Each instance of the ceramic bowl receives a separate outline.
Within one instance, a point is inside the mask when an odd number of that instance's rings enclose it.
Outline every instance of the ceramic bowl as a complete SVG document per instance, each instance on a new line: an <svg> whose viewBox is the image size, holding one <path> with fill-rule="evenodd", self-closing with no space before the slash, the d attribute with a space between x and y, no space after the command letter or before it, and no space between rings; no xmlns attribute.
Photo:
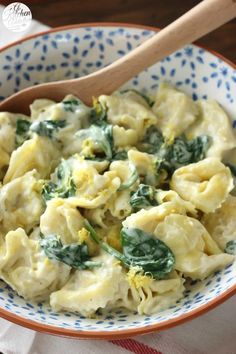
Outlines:
<svg viewBox="0 0 236 354"><path fill-rule="evenodd" d="M157 29L133 25L121 24L90 24L86 25L77 25L56 29L30 37L0 50L0 100L21 89L38 83L61 79L68 79L85 75L97 70L119 58L153 35ZM46 303L30 303L21 298L8 286L4 282L0 282L0 316L23 326L36 330L53 334L81 338L120 338L154 331L170 327L197 316L210 309L225 300L236 292L236 262L221 271L215 273L203 281L193 281L189 283L183 299L179 301L168 309L150 316L142 316L122 310L113 311L103 316L99 316L95 319L88 319L73 313L54 313ZM169 81L178 88L188 93L194 99L211 97L217 100L231 116L233 127L236 127L236 96L236 73L235 66L227 60L217 54L195 45L188 45L143 72L125 85L126 89L131 87L150 92L155 92L161 80Z"/></svg>

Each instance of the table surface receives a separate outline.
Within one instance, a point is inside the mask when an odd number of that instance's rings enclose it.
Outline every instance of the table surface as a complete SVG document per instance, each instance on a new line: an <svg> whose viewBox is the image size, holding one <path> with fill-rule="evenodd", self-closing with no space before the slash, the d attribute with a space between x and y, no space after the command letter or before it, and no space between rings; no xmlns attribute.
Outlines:
<svg viewBox="0 0 236 354"><path fill-rule="evenodd" d="M200 2L199 0L65 0L33 0L29 1L25 0L22 2L28 5L32 12L34 18L49 26L54 27L78 23L95 22L122 22L147 25L159 27L164 27ZM229 59L236 63L236 18L200 40L199 43L220 53ZM0 0L0 3L7 5L14 1L8 1Z"/></svg>

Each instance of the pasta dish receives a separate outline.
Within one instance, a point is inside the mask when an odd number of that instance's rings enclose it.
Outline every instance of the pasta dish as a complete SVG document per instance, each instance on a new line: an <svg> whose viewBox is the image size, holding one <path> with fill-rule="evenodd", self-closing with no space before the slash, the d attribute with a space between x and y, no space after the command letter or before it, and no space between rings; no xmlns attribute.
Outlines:
<svg viewBox="0 0 236 354"><path fill-rule="evenodd" d="M0 176L2 181L0 191L0 278L24 298L31 301L48 301L54 311L65 311L78 312L84 316L94 316L98 311L122 307L140 314L152 314L169 307L184 296L187 279L202 280L233 262L236 254L236 198L233 194L236 167L226 159L236 146L236 141L229 118L220 105L213 100L203 100L194 101L184 93L162 82L154 99L135 90L127 90L94 98L92 107L88 107L76 97L69 95L60 103L41 98L32 103L30 116L5 112L0 113Z"/></svg>

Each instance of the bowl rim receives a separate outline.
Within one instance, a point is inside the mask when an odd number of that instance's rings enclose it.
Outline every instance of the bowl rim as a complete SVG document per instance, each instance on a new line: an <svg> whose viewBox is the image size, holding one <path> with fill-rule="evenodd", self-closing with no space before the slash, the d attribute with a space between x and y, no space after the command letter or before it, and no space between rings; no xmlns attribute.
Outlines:
<svg viewBox="0 0 236 354"><path fill-rule="evenodd" d="M211 310L225 301L235 294L236 294L236 284L223 293L207 303L200 306L198 308L173 319L163 321L163 322L137 328L125 329L120 329L109 331L73 330L59 327L52 325L43 324L20 316L12 313L0 307L0 317L16 324L27 328L33 330L47 334L77 339L99 339L104 340L121 339L154 332L167 329L178 325L195 318ZM33 39L47 34L80 28L93 27L124 27L128 28L149 30L152 31L157 32L161 29L159 28L151 26L119 22L94 22L90 23L85 23L69 25L57 27L31 35L25 37L21 39L0 48L0 54L10 48ZM193 44L209 52L223 61L236 70L236 66L233 62L217 52L195 42Z"/></svg>

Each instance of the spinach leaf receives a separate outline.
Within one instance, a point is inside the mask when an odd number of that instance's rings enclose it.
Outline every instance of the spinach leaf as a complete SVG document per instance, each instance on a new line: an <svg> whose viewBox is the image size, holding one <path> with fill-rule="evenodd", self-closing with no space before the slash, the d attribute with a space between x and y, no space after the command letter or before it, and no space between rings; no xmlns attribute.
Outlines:
<svg viewBox="0 0 236 354"><path fill-rule="evenodd" d="M125 190L129 188L136 182L139 177L139 175L136 168L133 164L129 163L130 171L131 169L131 174L128 179L129 180L121 184L118 190L119 191L121 191Z"/></svg>
<svg viewBox="0 0 236 354"><path fill-rule="evenodd" d="M50 259L56 260L60 262L64 263L73 268L85 270L83 269L91 269L101 265L101 263L88 260L90 259L87 243L80 244L74 243L66 245L63 245L61 241L57 236L53 235L46 236L48 237L44 237L40 241L40 245L44 251L46 256Z"/></svg>
<svg viewBox="0 0 236 354"><path fill-rule="evenodd" d="M202 135L192 140L187 140L185 136L177 137L171 145L164 143L156 154L157 159L156 164L156 168L157 174L162 174L165 170L166 174L166 178L171 177L175 170L181 167L192 163L197 162L205 158L206 152L210 145L211 141L210 137Z"/></svg>
<svg viewBox="0 0 236 354"><path fill-rule="evenodd" d="M59 120L55 121L51 120L36 121L32 123L26 120L18 119L16 123L16 145L18 146L22 145L24 141L29 139L31 138L33 133L35 133L41 136L45 136L51 139L54 138L54 134L60 129L66 126L66 121L64 120Z"/></svg>
<svg viewBox="0 0 236 354"><path fill-rule="evenodd" d="M188 164L197 162L205 158L206 152L210 146L211 140L209 136L202 135L195 138L191 140L187 140L185 136L180 137L176 138L173 144L170 148L169 154L170 158L169 160L173 167L175 169Z"/></svg>
<svg viewBox="0 0 236 354"><path fill-rule="evenodd" d="M24 141L30 138L30 135L29 131L31 123L27 120L21 119L17 119L16 124L16 139L15 137L16 146L18 146L22 145Z"/></svg>
<svg viewBox="0 0 236 354"><path fill-rule="evenodd" d="M133 89L125 89L127 90L122 90L121 93L133 92L138 95L142 97L151 108L154 105L155 101L151 99L149 98L151 97L149 97L143 93L137 90Z"/></svg>
<svg viewBox="0 0 236 354"><path fill-rule="evenodd" d="M74 113L78 107L81 103L81 101L75 98L73 98L66 100L62 101L63 107L66 112L70 112Z"/></svg>
<svg viewBox="0 0 236 354"><path fill-rule="evenodd" d="M236 177L236 165L234 165L230 163L225 163L226 166L229 167L230 171L231 171L232 175Z"/></svg>
<svg viewBox="0 0 236 354"><path fill-rule="evenodd" d="M64 120L59 120L55 121L51 120L42 120L44 121L35 122L31 124L30 129L31 131L36 133L41 136L45 136L49 138L53 138L53 134L59 130L60 129L65 127L66 123L66 121Z"/></svg>
<svg viewBox="0 0 236 354"><path fill-rule="evenodd" d="M147 233L142 230L134 228L123 228L121 231L121 238L123 249L123 253L127 260L130 266L138 266L142 268L145 273L150 273L154 278L159 279L163 278L173 270L175 262L175 257L173 253L169 247L165 243L151 235Z"/></svg>
<svg viewBox="0 0 236 354"><path fill-rule="evenodd" d="M114 147L113 134L113 126L107 123L107 107L100 102L95 97L93 100L93 107L90 114L90 122L91 124L89 128L80 130L76 134L77 137L83 141L89 139L93 141L95 150L99 150L97 152L93 151L93 155L85 156L84 155L85 159L102 161L105 157L108 161L119 160L127 160L127 151L121 151L117 152ZM104 158L100 154L99 149L105 154Z"/></svg>
<svg viewBox="0 0 236 354"><path fill-rule="evenodd" d="M96 149L96 147L102 151L107 159L110 160L112 159L113 151L113 126L105 123L100 126L95 125L91 125L88 129L83 129L77 132L76 135L77 138L83 141L87 139L91 139L94 143L95 147Z"/></svg>
<svg viewBox="0 0 236 354"><path fill-rule="evenodd" d="M212 138L210 136L204 135L200 135L202 136L199 136L194 139L188 141L189 150L192 152L192 162L197 162L205 158L207 150L208 150L212 142Z"/></svg>
<svg viewBox="0 0 236 354"><path fill-rule="evenodd" d="M164 139L162 134L156 126L153 125L148 128L140 145L138 146L139 150L150 154L154 154L158 152L164 142Z"/></svg>
<svg viewBox="0 0 236 354"><path fill-rule="evenodd" d="M236 255L236 240L230 240L232 241L228 241L227 243L224 251L229 254Z"/></svg>
<svg viewBox="0 0 236 354"><path fill-rule="evenodd" d="M134 267L138 267L145 273L156 279L162 279L173 270L175 262L175 257L173 253L165 243L151 235L139 229L131 228L123 228L121 231L121 241L123 248L123 254L113 248L104 242L100 241L95 231L88 221L85 221L85 227L89 232L94 241L98 243L103 250L112 255L123 263L127 268Z"/></svg>
<svg viewBox="0 0 236 354"><path fill-rule="evenodd" d="M136 211L140 210L146 207L159 205L155 197L156 196L156 192L155 188L149 185L144 184L140 184L137 191L132 191L130 194L130 203L132 207L133 210Z"/></svg>
<svg viewBox="0 0 236 354"><path fill-rule="evenodd" d="M50 181L44 184L43 188L42 189L42 195L45 201L47 201L53 198L68 198L74 196L76 191L76 187L72 178L72 175L70 167L67 161L63 160L61 164L57 167L56 172L56 183Z"/></svg>
<svg viewBox="0 0 236 354"><path fill-rule="evenodd" d="M210 146L211 142L211 138L205 135L199 136L191 140L187 140L185 135L175 138L172 144L166 143L162 134L156 126L150 126L147 130L143 139L139 147L140 150L148 153L156 155L157 159L157 172L165 170L168 175L172 174L176 169L182 166L195 162L197 162L205 158L206 152Z"/></svg>

